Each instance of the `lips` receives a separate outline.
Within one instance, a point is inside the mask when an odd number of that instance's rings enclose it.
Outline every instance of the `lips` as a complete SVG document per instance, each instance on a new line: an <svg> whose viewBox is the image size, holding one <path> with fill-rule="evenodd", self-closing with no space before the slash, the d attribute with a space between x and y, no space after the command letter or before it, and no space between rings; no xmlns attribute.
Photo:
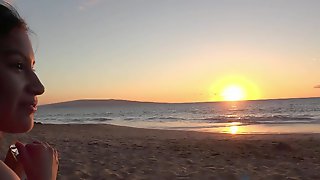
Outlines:
<svg viewBox="0 0 320 180"><path fill-rule="evenodd" d="M37 98L32 99L34 100L25 101L24 100L21 104L22 107L30 113L33 113L37 111Z"/></svg>

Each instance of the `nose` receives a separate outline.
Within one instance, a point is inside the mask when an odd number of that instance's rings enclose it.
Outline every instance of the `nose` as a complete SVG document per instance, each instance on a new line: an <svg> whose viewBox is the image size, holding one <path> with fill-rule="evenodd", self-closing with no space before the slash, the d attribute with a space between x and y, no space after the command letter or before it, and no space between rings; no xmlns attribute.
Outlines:
<svg viewBox="0 0 320 180"><path fill-rule="evenodd" d="M30 80L29 78L30 82L27 87L27 91L33 95L40 95L44 93L45 89L43 85L36 74L33 71L31 74Z"/></svg>

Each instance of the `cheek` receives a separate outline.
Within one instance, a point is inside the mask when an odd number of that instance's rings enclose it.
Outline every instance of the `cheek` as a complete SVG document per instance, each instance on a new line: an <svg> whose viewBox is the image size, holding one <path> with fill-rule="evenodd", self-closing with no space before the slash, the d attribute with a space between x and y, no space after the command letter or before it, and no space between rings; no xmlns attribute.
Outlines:
<svg viewBox="0 0 320 180"><path fill-rule="evenodd" d="M8 125L13 126L16 124L17 118L15 117L19 116L20 112L19 111L18 104L21 98L23 91L23 82L20 77L16 75L0 68L0 115L1 119L0 124L3 127L10 126Z"/></svg>
<svg viewBox="0 0 320 180"><path fill-rule="evenodd" d="M13 102L18 99L19 99L23 91L24 83L25 85L23 78L18 75L20 74L11 73L13 72L8 72L8 70L4 70L3 72L0 68L0 100L9 100L12 102Z"/></svg>

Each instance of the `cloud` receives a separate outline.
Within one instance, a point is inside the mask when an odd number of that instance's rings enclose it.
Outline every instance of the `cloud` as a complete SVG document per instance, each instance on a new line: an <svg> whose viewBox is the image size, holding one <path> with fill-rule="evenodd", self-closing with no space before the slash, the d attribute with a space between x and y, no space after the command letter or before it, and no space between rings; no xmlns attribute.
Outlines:
<svg viewBox="0 0 320 180"><path fill-rule="evenodd" d="M320 88L320 85L316 85L316 86L313 87L315 88Z"/></svg>
<svg viewBox="0 0 320 180"><path fill-rule="evenodd" d="M102 1L100 0L82 0L79 6L78 5L78 10L82 11L87 9L96 5L100 2Z"/></svg>

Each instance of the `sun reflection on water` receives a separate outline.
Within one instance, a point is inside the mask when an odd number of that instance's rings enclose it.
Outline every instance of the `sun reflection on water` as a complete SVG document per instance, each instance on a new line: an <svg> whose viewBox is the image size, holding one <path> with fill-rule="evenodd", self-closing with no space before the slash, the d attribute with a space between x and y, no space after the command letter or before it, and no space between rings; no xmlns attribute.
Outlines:
<svg viewBox="0 0 320 180"><path fill-rule="evenodd" d="M239 122L234 122L230 123L230 127L229 125L227 132L231 134L237 134L239 131L239 125L241 125L241 123Z"/></svg>
<svg viewBox="0 0 320 180"><path fill-rule="evenodd" d="M237 134L238 128L238 126L231 126L230 129L230 133L233 134Z"/></svg>

